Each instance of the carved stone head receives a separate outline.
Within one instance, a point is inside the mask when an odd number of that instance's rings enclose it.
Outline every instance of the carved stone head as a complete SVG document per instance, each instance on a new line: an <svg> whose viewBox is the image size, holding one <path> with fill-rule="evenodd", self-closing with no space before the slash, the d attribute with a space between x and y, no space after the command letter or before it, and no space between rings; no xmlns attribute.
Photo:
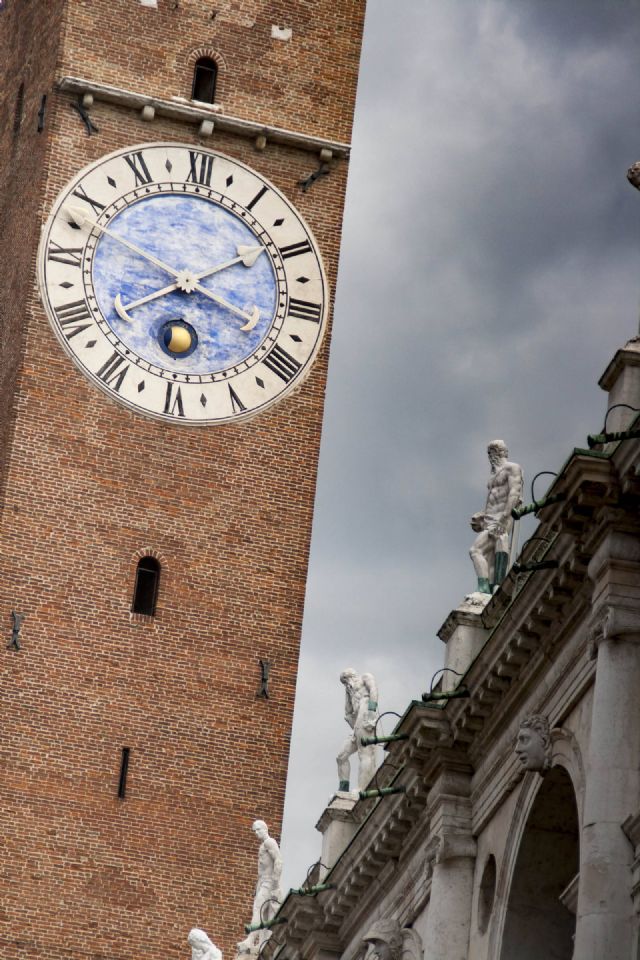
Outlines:
<svg viewBox="0 0 640 960"><path fill-rule="evenodd" d="M369 945L366 955L366 960L401 960L403 941L402 934L399 923L395 920L376 920L362 940Z"/></svg>
<svg viewBox="0 0 640 960"><path fill-rule="evenodd" d="M521 722L515 746L515 751L524 769L537 771L542 773L549 769L551 762L551 742L549 722L545 716L539 715L533 715L526 718Z"/></svg>
<svg viewBox="0 0 640 960"><path fill-rule="evenodd" d="M222 953L212 942L206 933L202 930L198 928L193 928L189 934L187 940L192 949L192 960L222 960Z"/></svg>
<svg viewBox="0 0 640 960"><path fill-rule="evenodd" d="M262 842L269 836L267 824L262 820L255 820L252 825L252 830L258 839Z"/></svg>
<svg viewBox="0 0 640 960"><path fill-rule="evenodd" d="M506 444L503 440L497 439L489 443L487 450L489 461L492 466L497 466L502 461L508 459L508 449Z"/></svg>

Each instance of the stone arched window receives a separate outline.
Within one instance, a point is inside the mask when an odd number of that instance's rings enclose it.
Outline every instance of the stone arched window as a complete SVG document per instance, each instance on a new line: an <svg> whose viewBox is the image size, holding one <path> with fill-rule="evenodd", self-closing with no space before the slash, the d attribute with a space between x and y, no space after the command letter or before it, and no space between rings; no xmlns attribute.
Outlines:
<svg viewBox="0 0 640 960"><path fill-rule="evenodd" d="M194 69L191 99L201 102L213 104L215 100L216 85L218 69L216 61L212 58L207 56L202 56L195 62Z"/></svg>
<svg viewBox="0 0 640 960"><path fill-rule="evenodd" d="M154 616L158 591L161 567L159 562L154 556L144 555L137 564L135 582L131 609L133 613L142 614L148 616Z"/></svg>

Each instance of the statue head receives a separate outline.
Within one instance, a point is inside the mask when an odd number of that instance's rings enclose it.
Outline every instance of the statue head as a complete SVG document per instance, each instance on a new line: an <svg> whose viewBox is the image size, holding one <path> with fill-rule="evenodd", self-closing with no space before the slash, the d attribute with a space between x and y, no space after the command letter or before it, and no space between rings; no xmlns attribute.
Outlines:
<svg viewBox="0 0 640 960"><path fill-rule="evenodd" d="M495 466L508 458L508 449L506 443L503 441L498 439L489 443L487 450L489 460L491 465Z"/></svg>
<svg viewBox="0 0 640 960"><path fill-rule="evenodd" d="M353 687L357 680L357 675L356 671L352 668L345 668L340 674L340 682L349 687Z"/></svg>
<svg viewBox="0 0 640 960"><path fill-rule="evenodd" d="M267 824L262 820L256 820L252 825L252 829L253 831L260 841L263 841L269 836Z"/></svg>
<svg viewBox="0 0 640 960"><path fill-rule="evenodd" d="M550 753L551 749L551 741L549 723L546 717L539 715L533 715L526 718L521 722L515 746L515 751L523 767L527 770L536 770L542 773L549 768L551 761Z"/></svg>
<svg viewBox="0 0 640 960"><path fill-rule="evenodd" d="M402 934L399 924L396 920L376 920L369 929L362 940L369 945L366 956L367 960L400 960L402 952L403 941Z"/></svg>
<svg viewBox="0 0 640 960"><path fill-rule="evenodd" d="M194 928L189 932L187 940L192 949L192 960L217 960L223 956L218 948L214 945L206 933L202 930L198 928Z"/></svg>

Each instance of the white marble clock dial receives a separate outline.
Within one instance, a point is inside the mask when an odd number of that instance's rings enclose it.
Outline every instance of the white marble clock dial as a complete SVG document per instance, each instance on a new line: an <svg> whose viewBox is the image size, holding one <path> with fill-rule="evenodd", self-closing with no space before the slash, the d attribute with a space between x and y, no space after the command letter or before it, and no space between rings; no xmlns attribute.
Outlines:
<svg viewBox="0 0 640 960"><path fill-rule="evenodd" d="M39 253L39 280L42 297L55 334L82 372L117 401L144 414L176 423L209 424L245 419L275 403L302 382L320 346L326 323L328 292L322 263L314 238L295 208L274 186L249 167L217 152L180 144L151 143L120 150L87 167L61 192L43 232Z"/></svg>

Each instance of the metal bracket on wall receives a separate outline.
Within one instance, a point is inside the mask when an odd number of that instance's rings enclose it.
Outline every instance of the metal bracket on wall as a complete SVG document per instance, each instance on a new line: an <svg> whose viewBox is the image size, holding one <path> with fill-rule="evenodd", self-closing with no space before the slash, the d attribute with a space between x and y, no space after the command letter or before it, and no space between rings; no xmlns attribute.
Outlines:
<svg viewBox="0 0 640 960"><path fill-rule="evenodd" d="M260 686L255 697L267 699L269 698L269 692L268 688L271 663L268 659L260 659L259 661L261 672Z"/></svg>
<svg viewBox="0 0 640 960"><path fill-rule="evenodd" d="M320 163L318 169L314 171L305 179L298 181L301 187L303 192L307 192L316 180L330 173L330 163L334 154L329 148L323 148L319 153Z"/></svg>
<svg viewBox="0 0 640 960"><path fill-rule="evenodd" d="M77 102L71 102L71 106L79 115L83 121L87 130L88 136L99 132L99 128L92 121L87 111L87 107L92 105L93 101L93 97L90 95L85 95L84 97L80 96ZM90 98L90 102L86 101Z"/></svg>
<svg viewBox="0 0 640 960"><path fill-rule="evenodd" d="M14 649L18 652L21 648L19 640L20 629L25 618L25 615L12 611L13 624L11 640L6 649Z"/></svg>

